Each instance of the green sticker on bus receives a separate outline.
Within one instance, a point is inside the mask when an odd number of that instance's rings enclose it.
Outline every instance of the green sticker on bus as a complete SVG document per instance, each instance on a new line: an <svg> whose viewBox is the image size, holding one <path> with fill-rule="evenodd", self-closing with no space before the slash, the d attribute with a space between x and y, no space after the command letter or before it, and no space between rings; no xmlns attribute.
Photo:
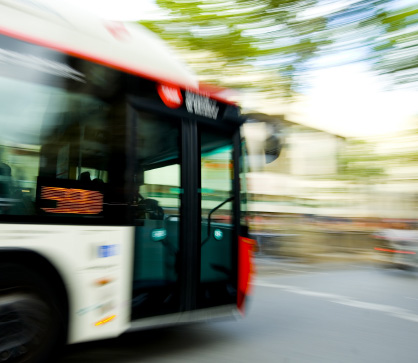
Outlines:
<svg viewBox="0 0 418 363"><path fill-rule="evenodd" d="M167 235L167 233L166 229L162 228L160 229L156 229L152 230L151 235L152 240L155 241L160 241L165 239Z"/></svg>
<svg viewBox="0 0 418 363"><path fill-rule="evenodd" d="M223 234L222 230L218 229L215 229L214 234L214 238L217 240L221 240L223 238Z"/></svg>

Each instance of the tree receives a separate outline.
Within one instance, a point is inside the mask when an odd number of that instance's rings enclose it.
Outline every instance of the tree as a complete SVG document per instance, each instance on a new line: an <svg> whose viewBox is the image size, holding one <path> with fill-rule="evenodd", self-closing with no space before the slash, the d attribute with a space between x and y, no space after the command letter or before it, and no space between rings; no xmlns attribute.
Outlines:
<svg viewBox="0 0 418 363"><path fill-rule="evenodd" d="M374 151L374 145L370 144L363 140L357 139L347 139L344 152L339 155L338 160L338 174L341 179L368 184L386 178L386 173L382 165L388 162L388 155L377 155Z"/></svg>
<svg viewBox="0 0 418 363"><path fill-rule="evenodd" d="M393 74L399 82L418 81L418 44L413 42L418 33L412 29L418 12L412 8L394 9L392 0L349 0L345 1L309 0L156 0L157 5L168 11L168 16L158 21L142 21L141 23L160 35L179 49L187 50L190 64L207 80L233 87L265 91L273 97L280 95L291 96L305 80L306 74L313 66L312 60L316 57L351 50L361 50L362 58L357 60L370 60L379 72ZM249 78L236 76L244 74L247 76L253 73L258 75Z"/></svg>
<svg viewBox="0 0 418 363"><path fill-rule="evenodd" d="M381 13L378 18L379 24L384 30L384 35L377 40L374 45L374 59L379 70L384 73L389 73L394 75L397 82L402 84L413 85L415 86L418 82L418 30L417 26L418 20L418 8L414 7L409 7Z"/></svg>

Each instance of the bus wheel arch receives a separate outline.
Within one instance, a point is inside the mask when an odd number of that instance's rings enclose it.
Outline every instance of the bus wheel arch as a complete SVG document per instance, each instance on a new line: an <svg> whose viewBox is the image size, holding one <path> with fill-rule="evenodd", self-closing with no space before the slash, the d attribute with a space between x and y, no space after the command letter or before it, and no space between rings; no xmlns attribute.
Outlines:
<svg viewBox="0 0 418 363"><path fill-rule="evenodd" d="M12 362L21 362L20 355L25 363L30 355L29 362L45 362L47 356L52 355L67 341L69 312L68 303L68 295L60 274L48 260L35 252L22 249L0 249L0 316L2 312L6 322L10 314L15 315L17 319L9 318L11 332L14 328L12 324L18 324L19 329L24 332L19 338L22 342L17 346L8 348L7 339L3 344L0 360L8 362L10 358ZM38 350L37 344L41 345ZM36 347L33 351L31 347Z"/></svg>

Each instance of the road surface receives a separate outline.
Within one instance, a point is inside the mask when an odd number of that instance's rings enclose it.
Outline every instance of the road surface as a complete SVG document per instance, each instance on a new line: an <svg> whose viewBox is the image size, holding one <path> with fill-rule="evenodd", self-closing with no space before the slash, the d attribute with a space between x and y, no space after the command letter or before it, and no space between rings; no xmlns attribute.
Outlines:
<svg viewBox="0 0 418 363"><path fill-rule="evenodd" d="M373 363L418 362L418 273L384 269L369 265L315 267L277 264L276 268L266 269L257 278L254 285L254 294L248 315L245 319L237 321L215 322L140 332L115 340L79 345L70 348L60 363L82 363L190 362L218 363L227 362L257 362L309 363L364 362Z"/></svg>

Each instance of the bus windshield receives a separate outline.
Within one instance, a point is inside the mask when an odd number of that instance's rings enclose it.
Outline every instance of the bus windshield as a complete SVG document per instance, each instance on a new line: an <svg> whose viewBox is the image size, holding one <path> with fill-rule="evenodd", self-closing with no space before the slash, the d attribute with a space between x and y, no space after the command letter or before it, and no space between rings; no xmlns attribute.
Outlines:
<svg viewBox="0 0 418 363"><path fill-rule="evenodd" d="M104 127L102 120L107 108L105 103L90 95L74 93L55 86L25 82L20 80L2 77L0 81L0 121L2 132L0 136L1 195L2 201L0 214L29 215L35 213L35 205L37 182L39 176L47 176L62 179L80 180L81 176L89 172L91 180L100 179L106 182L107 172L104 159L106 155L106 145L102 135ZM71 146L80 145L78 153L71 152ZM59 139L54 147L47 147L54 139ZM55 163L54 167L48 166L53 158Z"/></svg>

